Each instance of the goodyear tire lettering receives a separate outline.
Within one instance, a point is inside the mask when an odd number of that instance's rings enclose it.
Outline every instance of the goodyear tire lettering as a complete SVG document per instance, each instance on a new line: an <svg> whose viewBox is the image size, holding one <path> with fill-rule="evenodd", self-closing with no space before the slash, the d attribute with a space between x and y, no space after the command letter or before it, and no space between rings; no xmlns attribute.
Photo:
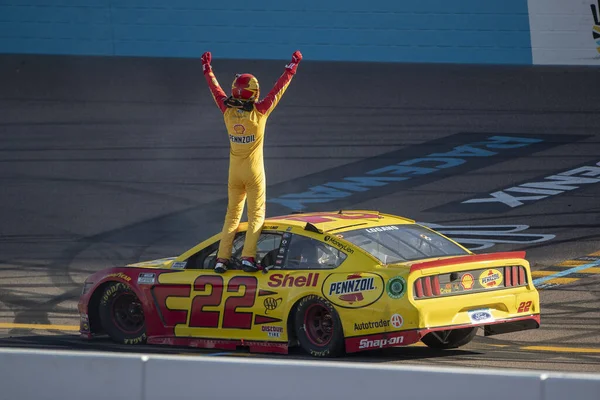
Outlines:
<svg viewBox="0 0 600 400"><path fill-rule="evenodd" d="M117 282L109 286L109 287L104 293L101 299L101 301L103 305L107 305L110 298L110 297L120 289L128 290L129 291L131 290L128 285L124 284L124 283Z"/></svg>
<svg viewBox="0 0 600 400"><path fill-rule="evenodd" d="M124 339L124 344L131 344L131 345L144 343L147 338L146 334L144 333L138 337L131 339Z"/></svg>
<svg viewBox="0 0 600 400"><path fill-rule="evenodd" d="M146 331L146 327L143 318L143 311L141 317L141 323L134 332L130 332L120 327L115 321L113 317L113 300L121 294L126 293L133 296L131 301L139 301L133 292L130 286L121 282L109 282L107 286L102 294L98 310L101 325L104 331L110 336L112 340L118 343L130 345L136 345L145 343L147 338Z"/></svg>
<svg viewBox="0 0 600 400"><path fill-rule="evenodd" d="M329 355L330 353L330 351L329 350L323 351L317 351L311 350L310 353L312 356L319 357L325 357Z"/></svg>

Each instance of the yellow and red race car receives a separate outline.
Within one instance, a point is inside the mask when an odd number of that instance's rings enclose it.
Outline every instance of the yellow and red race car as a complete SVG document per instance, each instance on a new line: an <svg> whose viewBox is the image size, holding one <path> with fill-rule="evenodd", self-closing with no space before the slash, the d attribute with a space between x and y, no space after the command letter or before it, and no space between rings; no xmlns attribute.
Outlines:
<svg viewBox="0 0 600 400"><path fill-rule="evenodd" d="M296 214L266 219L259 239L257 255L263 271L250 273L234 268L221 275L213 272L220 234L213 236L177 257L138 263L96 272L85 281L79 304L82 337L91 338L98 334L108 334L115 342L128 344L149 343L232 350L245 346L249 351L287 353L289 348L298 345L309 354L319 357L411 344L421 341L432 348L456 348L471 341L480 327L489 335L539 328L540 322L539 295L532 282L530 267L523 251L476 255L452 240L408 219L378 212L353 210L348 211ZM232 259L240 257L246 226L243 222L235 238Z"/></svg>

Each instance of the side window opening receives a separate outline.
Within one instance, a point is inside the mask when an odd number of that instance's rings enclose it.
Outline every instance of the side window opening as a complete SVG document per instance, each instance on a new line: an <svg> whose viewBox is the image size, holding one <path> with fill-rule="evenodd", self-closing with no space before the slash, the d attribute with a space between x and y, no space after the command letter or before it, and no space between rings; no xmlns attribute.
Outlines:
<svg viewBox="0 0 600 400"><path fill-rule="evenodd" d="M274 265L276 257L279 251L281 245L282 239L282 235L278 233L262 233L257 244L256 259L257 263L258 263L264 267ZM240 251L240 258L241 256L241 249Z"/></svg>
<svg viewBox="0 0 600 400"><path fill-rule="evenodd" d="M268 262L272 256L273 261L281 243L281 235L277 233L267 232L261 234L257 243L257 249L256 256L257 262L262 263ZM187 260L186 269L213 269L215 265L220 242L219 240L206 248L193 255ZM233 242L231 259L240 259L245 241L245 231L237 234ZM233 264L231 268L236 268Z"/></svg>
<svg viewBox="0 0 600 400"><path fill-rule="evenodd" d="M298 235L292 235L287 252L284 268L297 270L302 269L333 269L338 267L347 258L346 254L341 251L318 240Z"/></svg>

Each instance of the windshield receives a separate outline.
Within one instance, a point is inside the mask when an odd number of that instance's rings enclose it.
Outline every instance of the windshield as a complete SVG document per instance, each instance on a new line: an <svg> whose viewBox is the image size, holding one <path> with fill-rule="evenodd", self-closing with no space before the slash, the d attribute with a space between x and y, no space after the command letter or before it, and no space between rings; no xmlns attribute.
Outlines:
<svg viewBox="0 0 600 400"><path fill-rule="evenodd" d="M461 255L466 255L470 253L438 234L418 225L389 225L378 227L366 228L344 232L339 236L365 250L378 259L384 264L388 264L437 257Z"/></svg>

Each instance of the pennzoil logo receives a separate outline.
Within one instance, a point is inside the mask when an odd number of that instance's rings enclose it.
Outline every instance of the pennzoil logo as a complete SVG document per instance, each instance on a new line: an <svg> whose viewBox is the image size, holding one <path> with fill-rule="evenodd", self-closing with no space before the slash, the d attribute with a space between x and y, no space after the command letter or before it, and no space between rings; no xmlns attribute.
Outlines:
<svg viewBox="0 0 600 400"><path fill-rule="evenodd" d="M368 291L375 290L374 281L374 277L361 277L359 275L355 277L349 277L348 280L339 282L334 282L330 284L329 293L330 297L332 294L339 295L340 300L347 301L359 301L364 300L363 292Z"/></svg>
<svg viewBox="0 0 600 400"><path fill-rule="evenodd" d="M385 286L383 278L379 275L372 273L356 273L354 274L333 274L328 276L323 283L322 290L324 296L331 302L336 305L347 308L360 308L372 304L380 298L385 290Z"/></svg>
<svg viewBox="0 0 600 400"><path fill-rule="evenodd" d="M488 269L481 273L479 277L479 281L482 287L487 288L493 288L499 286L503 281L503 275L499 270L495 269Z"/></svg>
<svg viewBox="0 0 600 400"><path fill-rule="evenodd" d="M230 140L232 143L245 144L251 143L255 141L255 135L252 135L237 137L233 135L229 135Z"/></svg>

